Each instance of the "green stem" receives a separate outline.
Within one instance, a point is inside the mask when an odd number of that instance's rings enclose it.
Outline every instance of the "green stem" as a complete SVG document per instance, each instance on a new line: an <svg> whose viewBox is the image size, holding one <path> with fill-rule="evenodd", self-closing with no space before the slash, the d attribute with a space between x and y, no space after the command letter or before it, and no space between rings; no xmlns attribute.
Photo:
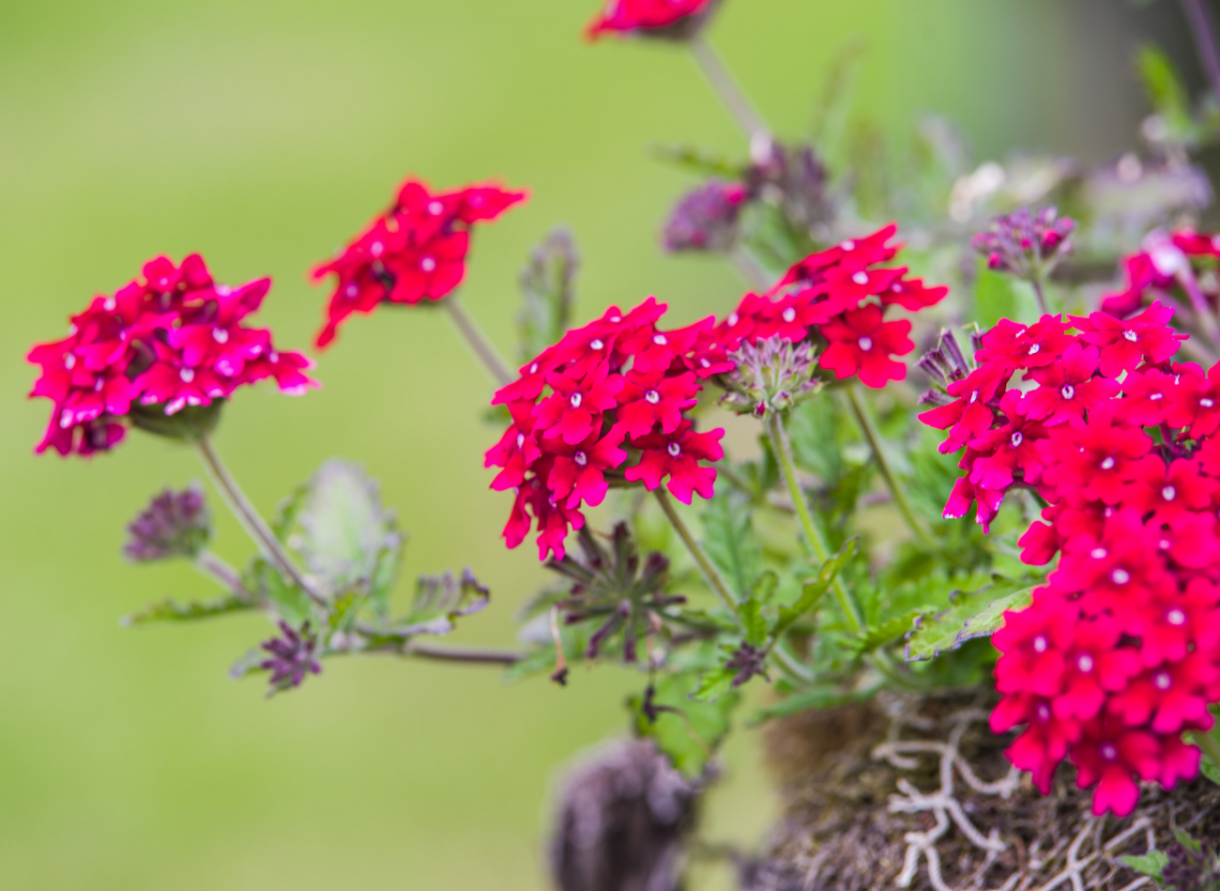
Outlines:
<svg viewBox="0 0 1220 891"><path fill-rule="evenodd" d="M456 293L446 298L442 302L458 330L498 386L505 386L514 380L515 376L490 342L461 306Z"/></svg>
<svg viewBox="0 0 1220 891"><path fill-rule="evenodd" d="M794 655L788 648L786 643L782 640L776 642L771 652L780 668L789 678L800 684L811 684L815 679L815 674Z"/></svg>
<svg viewBox="0 0 1220 891"><path fill-rule="evenodd" d="M1220 767L1220 742L1214 737L1210 731L1205 731L1195 730L1190 735L1194 741L1205 754L1216 764Z"/></svg>
<svg viewBox="0 0 1220 891"><path fill-rule="evenodd" d="M201 436L196 442L198 453L214 485L234 515L265 557L297 585L314 602L325 609L329 608L327 602L308 581L229 472L207 436Z"/></svg>
<svg viewBox="0 0 1220 891"><path fill-rule="evenodd" d="M695 539L674 506L668 493L662 486L654 490L654 495L665 515L686 546L708 584L724 605L736 618L740 619L739 607L723 578L715 567L707 554Z"/></svg>
<svg viewBox="0 0 1220 891"><path fill-rule="evenodd" d="M233 567L210 551L204 550L197 555L193 562L194 567L201 573L219 584L235 596L241 599L251 602L255 602L255 597L248 592L243 585L240 574Z"/></svg>
<svg viewBox="0 0 1220 891"><path fill-rule="evenodd" d="M913 510L899 481L893 471L885 452L881 435L854 386L846 389L847 399L862 434L868 442L884 481L902 518L915 536L926 549L937 550L937 545Z"/></svg>
<svg viewBox="0 0 1220 891"><path fill-rule="evenodd" d="M770 154L771 140L769 128L737 84L732 75L703 35L699 34L687 41L688 47L708 82L721 100L731 115L750 140L752 155Z"/></svg>
<svg viewBox="0 0 1220 891"><path fill-rule="evenodd" d="M1049 304L1045 292L1045 288L1041 273L1032 276L1029 280L1033 288L1036 299L1041 315L1045 315L1050 313Z"/></svg>
<svg viewBox="0 0 1220 891"><path fill-rule="evenodd" d="M765 420L766 428L782 474L786 482L809 546L819 561L825 563L831 556L828 545L810 513L807 501L799 483L790 445L787 439L780 412L769 412ZM863 634L864 623L859 605L837 575L832 589L849 624L856 635Z"/></svg>

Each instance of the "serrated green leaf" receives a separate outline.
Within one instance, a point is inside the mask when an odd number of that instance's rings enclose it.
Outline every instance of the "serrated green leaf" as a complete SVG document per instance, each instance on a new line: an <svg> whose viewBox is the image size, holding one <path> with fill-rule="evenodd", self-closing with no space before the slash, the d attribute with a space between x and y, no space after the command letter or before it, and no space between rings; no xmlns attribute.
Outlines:
<svg viewBox="0 0 1220 891"><path fill-rule="evenodd" d="M242 576L242 587L253 595L256 600L269 603L278 615L289 624L297 627L312 619L312 608L308 596L280 573L280 571L261 556L256 556L251 560Z"/></svg>
<svg viewBox="0 0 1220 891"><path fill-rule="evenodd" d="M1137 872L1143 875L1149 876L1159 881L1162 879L1164 869L1168 862L1168 857L1163 851L1157 850L1144 855L1126 855L1119 858L1120 862Z"/></svg>
<svg viewBox="0 0 1220 891"><path fill-rule="evenodd" d="M369 596L375 600L387 598L394 577L403 540L393 513L383 508L377 486L358 466L339 460L332 460L323 465L308 484L308 490L288 524L298 530L289 536L289 540L301 555L308 571L323 580L331 592L344 591L362 583L368 586Z"/></svg>
<svg viewBox="0 0 1220 891"><path fill-rule="evenodd" d="M768 635L768 623L763 614L762 605L756 597L751 594L741 605L739 613L745 642L755 647L762 647L766 642Z"/></svg>
<svg viewBox="0 0 1220 891"><path fill-rule="evenodd" d="M259 604L251 600L233 595L222 597L205 601L195 601L181 602L171 599L149 604L141 609L122 618L121 624L128 627L159 622L187 622L212 618L233 613L257 609Z"/></svg>
<svg viewBox="0 0 1220 891"><path fill-rule="evenodd" d="M860 638L861 652L870 652L897 640L913 630L916 620L936 613L939 607L935 605L922 605L898 616L890 618L882 624L871 626L866 634Z"/></svg>
<svg viewBox="0 0 1220 891"><path fill-rule="evenodd" d="M690 698L695 701L710 704L715 703L723 696L733 691L733 681L737 672L724 667L720 667L709 671L700 676L698 687L690 694Z"/></svg>
<svg viewBox="0 0 1220 891"><path fill-rule="evenodd" d="M841 405L827 393L822 396L802 403L790 413L787 425L787 430L797 465L828 483L836 480L843 474L843 456L839 433L843 429Z"/></svg>
<svg viewBox="0 0 1220 891"><path fill-rule="evenodd" d="M658 747L670 760L674 767L689 777L699 777L731 726L731 714L740 701L740 694L734 691L722 696L714 703L696 702L687 697L687 692L698 683L690 673L658 677L652 698L652 704L657 710L654 722L644 710L647 694L630 696L628 702L636 735L654 738Z"/></svg>
<svg viewBox="0 0 1220 891"><path fill-rule="evenodd" d="M933 658L941 653L958 648L968 640L989 636L1002 625L1005 611L1022 609L1030 603L1035 585L1028 577L1017 580L999 580L978 590L957 598L953 606L936 616L920 622L908 639L904 655L908 661L919 661Z"/></svg>
<svg viewBox="0 0 1220 891"><path fill-rule="evenodd" d="M733 592L739 600L745 598L763 569L763 554L751 529L752 508L748 496L735 490L729 489L715 496L701 516L704 528L704 548L715 565L725 576Z"/></svg>
<svg viewBox="0 0 1220 891"><path fill-rule="evenodd" d="M480 611L488 604L490 595L488 589L480 585L469 569L465 569L460 579L448 571L440 576L420 576L410 612L394 630L396 634L407 636L419 634L444 635L453 630L455 619Z"/></svg>
<svg viewBox="0 0 1220 891"><path fill-rule="evenodd" d="M559 340L569 326L575 295L575 279L580 263L580 257L571 232L565 227L557 227L533 250L529 262L520 275L520 286L523 302L523 309L517 320L517 329L523 361L528 361Z"/></svg>
<svg viewBox="0 0 1220 891"><path fill-rule="evenodd" d="M858 542L856 537L848 540L840 551L820 566L817 578L804 583L801 596L792 606L780 608L778 618L772 629L772 637L777 640L802 616L814 608L825 595L844 568L854 556Z"/></svg>

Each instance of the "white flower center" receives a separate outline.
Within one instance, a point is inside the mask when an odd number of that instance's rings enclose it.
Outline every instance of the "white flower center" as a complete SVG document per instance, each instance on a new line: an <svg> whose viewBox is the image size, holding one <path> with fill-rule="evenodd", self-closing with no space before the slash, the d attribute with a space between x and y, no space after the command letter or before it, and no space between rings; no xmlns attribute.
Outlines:
<svg viewBox="0 0 1220 891"><path fill-rule="evenodd" d="M1108 551L1103 547L1097 547L1090 552L1090 556L1094 559L1105 559L1108 555Z"/></svg>
<svg viewBox="0 0 1220 891"><path fill-rule="evenodd" d="M979 395L978 391L974 391L971 395L969 402L970 404L974 404L977 400Z"/></svg>
<svg viewBox="0 0 1220 891"><path fill-rule="evenodd" d="M622 317L618 315L614 315L616 316L611 317L609 321L616 324L622 322Z"/></svg>
<svg viewBox="0 0 1220 891"><path fill-rule="evenodd" d="M1103 743L1098 749L1100 757L1106 761L1113 761L1117 759L1118 753L1117 748L1111 743Z"/></svg>
<svg viewBox="0 0 1220 891"><path fill-rule="evenodd" d="M1090 654L1082 654L1078 657L1077 666L1080 672L1085 673L1091 672L1094 667L1094 661Z"/></svg>
<svg viewBox="0 0 1220 891"><path fill-rule="evenodd" d="M77 360L74 354L69 354L65 358L64 363L66 370L73 370Z"/></svg>
<svg viewBox="0 0 1220 891"><path fill-rule="evenodd" d="M384 251L384 247L383 243L379 241L374 241L370 247L370 252L373 257L380 257Z"/></svg>
<svg viewBox="0 0 1220 891"><path fill-rule="evenodd" d="M660 394L655 390L649 390L644 395L645 400L651 404L658 404L660 400Z"/></svg>
<svg viewBox="0 0 1220 891"><path fill-rule="evenodd" d="M854 250L855 246L854 242L850 240L844 240L839 246L841 250L846 251L850 251Z"/></svg>
<svg viewBox="0 0 1220 891"><path fill-rule="evenodd" d="M894 282L891 287L891 291L895 293L903 293L903 285L899 282Z"/></svg>
<svg viewBox="0 0 1220 891"><path fill-rule="evenodd" d="M793 307L787 307L781 314L783 319L786 323L790 323L794 321L797 313Z"/></svg>
<svg viewBox="0 0 1220 891"><path fill-rule="evenodd" d="M867 352L871 350L873 346L873 342L869 336L861 336L858 341L860 349Z"/></svg>
<svg viewBox="0 0 1220 891"><path fill-rule="evenodd" d="M1163 399L1163 394L1159 392L1152 394L1148 397L1150 401L1157 401Z"/></svg>
<svg viewBox="0 0 1220 891"><path fill-rule="evenodd" d="M738 325L739 320L739 314L735 311L728 316L727 321L730 327Z"/></svg>
<svg viewBox="0 0 1220 891"><path fill-rule="evenodd" d="M523 433L519 433L516 438L516 442L518 449L522 448L524 444L525 440L525 436Z"/></svg>
<svg viewBox="0 0 1220 891"><path fill-rule="evenodd" d="M1163 671L1155 675L1153 681L1154 685L1160 690L1164 691L1169 689L1172 684L1172 676L1167 672Z"/></svg>
<svg viewBox="0 0 1220 891"><path fill-rule="evenodd" d="M1075 393L1073 385L1067 384L1061 388L1061 395L1064 400L1071 400L1074 396Z"/></svg>
<svg viewBox="0 0 1220 891"><path fill-rule="evenodd" d="M577 465L584 467L588 462L588 458L585 452L581 451L578 451L574 454L573 459Z"/></svg>
<svg viewBox="0 0 1220 891"><path fill-rule="evenodd" d="M604 342L599 339L595 339L590 343L590 347L595 350L600 350L604 348Z"/></svg>
<svg viewBox="0 0 1220 891"><path fill-rule="evenodd" d="M438 200L434 200L428 204L427 208L429 213L434 216L440 215L444 211L444 206L442 202Z"/></svg>
<svg viewBox="0 0 1220 891"><path fill-rule="evenodd" d="M1161 539L1158 543L1158 548L1161 550L1166 551L1171 548L1171 541L1168 539Z"/></svg>
<svg viewBox="0 0 1220 891"><path fill-rule="evenodd" d="M1181 609L1173 608L1166 613L1166 621L1170 624L1176 626L1181 626L1185 624L1186 620L1186 615Z"/></svg>
<svg viewBox="0 0 1220 891"><path fill-rule="evenodd" d="M354 283L350 283L346 288L346 295L350 298L354 298L359 294L359 290L358 286Z"/></svg>
<svg viewBox="0 0 1220 891"><path fill-rule="evenodd" d="M852 281L858 285L868 285L869 278L866 272L861 271L856 273L852 277Z"/></svg>
<svg viewBox="0 0 1220 891"><path fill-rule="evenodd" d="M116 300L112 297L110 297L105 300L103 305L105 310L108 312L112 312L116 309L117 305Z"/></svg>
<svg viewBox="0 0 1220 891"><path fill-rule="evenodd" d="M571 395L570 401L571 407L575 409L580 407L582 403L582 393L576 392Z"/></svg>
<svg viewBox="0 0 1220 891"><path fill-rule="evenodd" d="M1114 569L1111 574L1111 580L1116 585L1126 585L1130 580L1130 574L1124 569L1120 567Z"/></svg>
<svg viewBox="0 0 1220 891"><path fill-rule="evenodd" d="M190 368L183 368L180 372L180 379L185 383L191 383L194 379L195 375L195 371Z"/></svg>
<svg viewBox="0 0 1220 891"><path fill-rule="evenodd" d="M437 266L437 262L432 256L424 256L420 262L420 268L425 272L429 273L435 270Z"/></svg>
<svg viewBox="0 0 1220 891"><path fill-rule="evenodd" d="M1023 440L1023 434L1019 431L1013 433L1011 437L1011 443L1014 448L1018 447L1022 444Z"/></svg>
<svg viewBox="0 0 1220 891"><path fill-rule="evenodd" d="M228 342L230 336L229 333L225 328L217 327L213 331L213 339L219 344L224 344Z"/></svg>
<svg viewBox="0 0 1220 891"><path fill-rule="evenodd" d="M1128 329L1123 332L1123 337L1130 342L1136 342L1138 339L1138 334L1132 330Z"/></svg>
<svg viewBox="0 0 1220 891"><path fill-rule="evenodd" d="M667 448L669 455L676 458L681 454L681 449L678 443L674 442L670 442Z"/></svg>
<svg viewBox="0 0 1220 891"><path fill-rule="evenodd" d="M653 342L658 345L662 345L663 346L668 344L668 340L664 334L656 334L653 339Z"/></svg>
<svg viewBox="0 0 1220 891"><path fill-rule="evenodd" d="M1035 355L1040 352L1040 344L1036 344L1031 345L1028 351L1028 355Z"/></svg>
<svg viewBox="0 0 1220 891"><path fill-rule="evenodd" d="M1033 649L1038 653L1045 653L1050 645L1048 641L1044 636L1040 635L1033 639Z"/></svg>
<svg viewBox="0 0 1220 891"><path fill-rule="evenodd" d="M530 373L532 374L537 373L539 366L537 362L533 362L530 367Z"/></svg>
<svg viewBox="0 0 1220 891"><path fill-rule="evenodd" d="M1051 711L1048 705L1042 703L1037 706L1036 713L1038 718L1041 722L1045 723L1049 721L1051 717Z"/></svg>
<svg viewBox="0 0 1220 891"><path fill-rule="evenodd" d="M99 377L95 383L94 388L95 392L101 392L104 386L104 379Z"/></svg>
<svg viewBox="0 0 1220 891"><path fill-rule="evenodd" d="M1166 485L1161 491L1162 498L1166 501L1173 501L1176 496L1176 491L1174 487L1170 485Z"/></svg>
<svg viewBox="0 0 1220 891"><path fill-rule="evenodd" d="M1204 408L1210 408L1214 406L1214 400L1208 398L1204 398L1199 400L1199 405Z"/></svg>
<svg viewBox="0 0 1220 891"><path fill-rule="evenodd" d="M1106 457L1100 464L1101 469L1108 471L1115 467L1116 461L1114 457Z"/></svg>

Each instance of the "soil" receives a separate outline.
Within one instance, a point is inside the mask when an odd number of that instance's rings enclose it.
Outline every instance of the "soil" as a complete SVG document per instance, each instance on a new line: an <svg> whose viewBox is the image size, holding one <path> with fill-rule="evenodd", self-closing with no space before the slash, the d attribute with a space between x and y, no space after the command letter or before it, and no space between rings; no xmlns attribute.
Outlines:
<svg viewBox="0 0 1220 891"><path fill-rule="evenodd" d="M1139 855L1171 843L1175 826L1200 839L1220 838L1220 787L1201 777L1168 793L1153 783L1143 787L1138 811L1124 819L1091 816L1091 793L1076 789L1074 771L1061 767L1050 795L1041 796L1024 775L1012 771L1002 752L1012 737L995 737L985 723L991 703L986 697L884 698L869 705L806 713L774 723L768 732L769 758L781 790L784 810L762 858L748 868L742 887L754 891L865 891L898 887L939 891L1049 891L1053 889L1127 891L1155 885L1120 861L1123 855Z"/></svg>

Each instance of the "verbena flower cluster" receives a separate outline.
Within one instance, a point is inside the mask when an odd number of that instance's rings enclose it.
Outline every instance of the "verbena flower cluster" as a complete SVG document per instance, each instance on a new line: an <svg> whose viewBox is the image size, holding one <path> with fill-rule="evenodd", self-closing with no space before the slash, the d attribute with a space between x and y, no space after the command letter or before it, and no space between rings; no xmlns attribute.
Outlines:
<svg viewBox="0 0 1220 891"><path fill-rule="evenodd" d="M1117 316L1125 316L1137 310L1151 296L1181 287L1196 305L1200 302L1214 304L1218 296L1214 282L1209 293L1204 282L1194 275L1191 259L1220 258L1220 235L1200 234L1187 228L1168 234L1153 231L1144 241L1143 249L1124 258L1123 263L1125 286L1121 291L1105 296L1101 303L1101 310Z"/></svg>
<svg viewBox="0 0 1220 891"><path fill-rule="evenodd" d="M74 453L84 456L114 448L125 436L127 418L142 406L167 416L229 398L237 388L272 377L283 392L297 396L316 384L305 373L313 363L299 353L278 351L268 329L248 328L241 323L259 308L272 283L267 277L234 287L216 283L200 255L188 255L180 265L163 256L147 262L139 277L111 295L97 296L83 313L72 317L67 338L34 346L27 358L42 369L30 395L53 401L52 417L37 452L53 449L64 456Z"/></svg>
<svg viewBox="0 0 1220 891"><path fill-rule="evenodd" d="M607 34L657 36L684 36L684 27L697 26L701 18L711 11L719 0L607 0L603 10L587 25L586 34L591 40Z"/></svg>
<svg viewBox="0 0 1220 891"><path fill-rule="evenodd" d="M702 379L718 371L731 370L731 362L701 362L710 344L711 318L679 330L662 330L657 324L668 307L651 298L627 313L612 305L599 319L566 333L562 340L522 368L519 379L496 392L492 405L506 405L514 420L497 445L487 452L485 466L503 468L491 485L495 490L516 489L516 498L504 536L510 549L520 545L536 521L540 560L552 551L562 561L568 530L584 527L581 505L598 506L604 499L612 479L642 483L650 492L668 478L668 490L687 505L695 492L711 499L717 471L703 463L721 460L723 429L699 433L684 412L696 404ZM636 458L629 465L627 447Z"/></svg>
<svg viewBox="0 0 1220 891"><path fill-rule="evenodd" d="M734 371L731 352L771 339L821 345L820 366L840 381L856 375L867 386L878 388L905 377L907 366L893 358L913 351L910 320L884 320L893 305L916 311L941 301L948 290L905 277L908 269L879 267L894 258L900 248L889 244L897 229L891 225L861 240L844 242L795 264L773 289L764 294L748 294L723 321L707 318L680 330L661 330L657 324L667 308L652 298L627 313L613 306L598 320L567 333L560 342L520 369L520 378L497 392L491 404L507 406L514 422L486 456L485 466L502 469L491 484L494 490L515 490L516 498L504 536L510 549L518 546L535 527L541 560L552 552L562 560L565 536L585 523L580 507L601 504L612 482L641 483L651 492L667 479L669 492L688 505L695 493L711 499L717 472L705 463L722 459L722 428L700 434L685 413L697 403L704 381Z"/></svg>
<svg viewBox="0 0 1220 891"><path fill-rule="evenodd" d="M434 192L422 181L410 179L399 189L393 206L373 220L336 258L316 266L311 275L318 281L334 273L337 279L326 313L328 319L315 340L319 349L333 342L341 325L354 313L370 313L381 303L412 305L425 301L439 301L454 291L464 279L471 229L478 223L494 220L506 210L526 199L526 191L507 191L495 185L474 185L447 192Z"/></svg>
<svg viewBox="0 0 1220 891"><path fill-rule="evenodd" d="M727 355L742 344L778 337L796 343L808 340L820 347L819 366L840 381L854 376L870 388L883 388L888 381L904 380L907 366L896 359L914 350L909 319L886 320L885 315L896 306L914 312L936 304L948 293L947 287L927 287L920 279L908 278L906 267L885 268L901 248L889 244L898 229L892 224L862 239L845 241L796 263L774 287L764 294L747 294L734 311L712 330L700 363L721 364Z"/></svg>
<svg viewBox="0 0 1220 891"><path fill-rule="evenodd" d="M986 526L1012 488L1030 488L1050 504L1020 540L1023 561L1034 566L1059 561L1026 610L1009 614L992 640L1001 654L996 670L997 689L1003 696L991 719L995 732L1026 726L1007 753L1016 766L1031 771L1038 788L1048 792L1056 766L1066 758L1077 767L1080 788L1095 787L1094 812L1131 813L1138 800L1137 780L1157 781L1168 788L1198 772L1200 752L1181 738L1186 730L1206 730L1214 723L1207 706L1220 701L1220 549L1216 519L1220 491L1220 364L1205 373L1198 365L1173 361L1184 338L1168 324L1174 312L1157 302L1127 320L1099 311L1086 317L1046 315L1030 327L1003 320L979 339L975 368L961 358L943 363L946 392L930 395L940 405L920 417L927 424L950 431L941 451L964 449L962 470L944 516L961 517L976 502L976 519Z"/></svg>

